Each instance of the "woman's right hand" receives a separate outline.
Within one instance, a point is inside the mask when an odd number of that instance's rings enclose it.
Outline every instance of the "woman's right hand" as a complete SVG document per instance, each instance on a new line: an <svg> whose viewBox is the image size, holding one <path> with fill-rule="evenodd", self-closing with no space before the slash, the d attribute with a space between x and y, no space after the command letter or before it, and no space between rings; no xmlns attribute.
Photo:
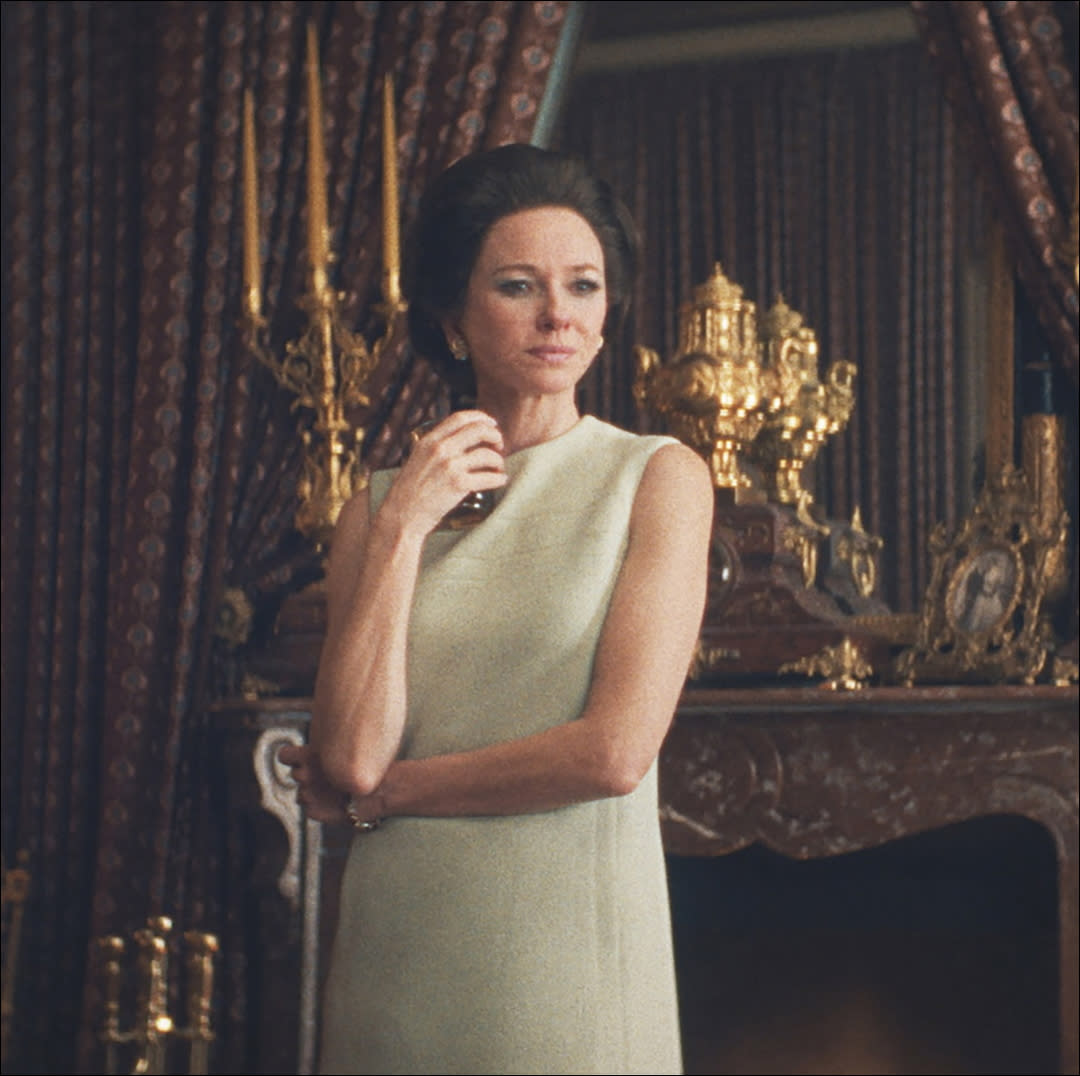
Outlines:
<svg viewBox="0 0 1080 1076"><path fill-rule="evenodd" d="M503 437L493 417L480 410L456 411L426 432L414 443L378 513L382 517L393 520L403 529L425 537L471 492L501 488L507 481L503 452Z"/></svg>

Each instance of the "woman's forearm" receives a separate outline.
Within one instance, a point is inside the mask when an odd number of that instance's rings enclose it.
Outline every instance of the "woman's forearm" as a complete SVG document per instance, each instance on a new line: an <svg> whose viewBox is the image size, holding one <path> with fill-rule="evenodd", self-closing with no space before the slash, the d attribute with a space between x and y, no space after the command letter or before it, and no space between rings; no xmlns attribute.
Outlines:
<svg viewBox="0 0 1080 1076"><path fill-rule="evenodd" d="M378 787L390 763L398 753L406 712L406 645L409 615L418 571L421 543L373 523L360 556L351 561L359 566L352 578L340 564L328 574L328 588L338 588L329 598L332 610L316 682L310 741L328 779L348 795L362 795Z"/></svg>
<svg viewBox="0 0 1080 1076"><path fill-rule="evenodd" d="M524 814L549 810L581 802L627 794L635 788L648 769L655 754L650 750L627 751L579 720L524 738L466 752L393 762L378 792L381 798L375 814L437 817Z"/></svg>
<svg viewBox="0 0 1080 1076"><path fill-rule="evenodd" d="M673 639L649 649L652 659L644 658L637 670L628 669L620 654L600 654L589 701L579 718L532 735L464 752L393 762L378 792L382 799L371 804L373 814L445 817L461 815L503 815L533 813L591 800L622 796L634 790L654 763L671 722L689 661L684 640Z"/></svg>

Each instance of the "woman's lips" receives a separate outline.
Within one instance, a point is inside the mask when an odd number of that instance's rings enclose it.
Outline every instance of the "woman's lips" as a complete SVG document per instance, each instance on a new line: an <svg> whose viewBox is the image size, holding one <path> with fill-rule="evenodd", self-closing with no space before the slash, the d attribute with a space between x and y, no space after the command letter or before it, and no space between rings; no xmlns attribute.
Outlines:
<svg viewBox="0 0 1080 1076"><path fill-rule="evenodd" d="M575 348L547 345L528 349L528 353L544 361L553 362L563 361L571 357L575 354Z"/></svg>

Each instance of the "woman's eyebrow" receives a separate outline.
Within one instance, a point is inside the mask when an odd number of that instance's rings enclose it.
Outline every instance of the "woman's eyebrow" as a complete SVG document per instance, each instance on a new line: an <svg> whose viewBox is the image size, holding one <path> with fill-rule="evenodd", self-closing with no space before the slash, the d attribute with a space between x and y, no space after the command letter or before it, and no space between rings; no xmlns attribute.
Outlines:
<svg viewBox="0 0 1080 1076"><path fill-rule="evenodd" d="M535 273L539 272L538 268L530 263L509 263L494 267L493 273L518 272ZM566 270L572 273L591 271L599 273L603 271L601 267L591 262L564 267Z"/></svg>

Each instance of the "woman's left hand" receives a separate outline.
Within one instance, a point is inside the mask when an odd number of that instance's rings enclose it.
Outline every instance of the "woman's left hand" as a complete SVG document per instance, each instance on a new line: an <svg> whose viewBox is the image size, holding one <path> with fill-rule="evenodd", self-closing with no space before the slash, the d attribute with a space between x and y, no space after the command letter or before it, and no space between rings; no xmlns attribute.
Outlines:
<svg viewBox="0 0 1080 1076"><path fill-rule="evenodd" d="M278 759L290 768L292 776L297 785L296 800L310 819L326 823L344 823L349 821L345 811L346 797L327 780L315 751L308 745L287 744L279 750Z"/></svg>

